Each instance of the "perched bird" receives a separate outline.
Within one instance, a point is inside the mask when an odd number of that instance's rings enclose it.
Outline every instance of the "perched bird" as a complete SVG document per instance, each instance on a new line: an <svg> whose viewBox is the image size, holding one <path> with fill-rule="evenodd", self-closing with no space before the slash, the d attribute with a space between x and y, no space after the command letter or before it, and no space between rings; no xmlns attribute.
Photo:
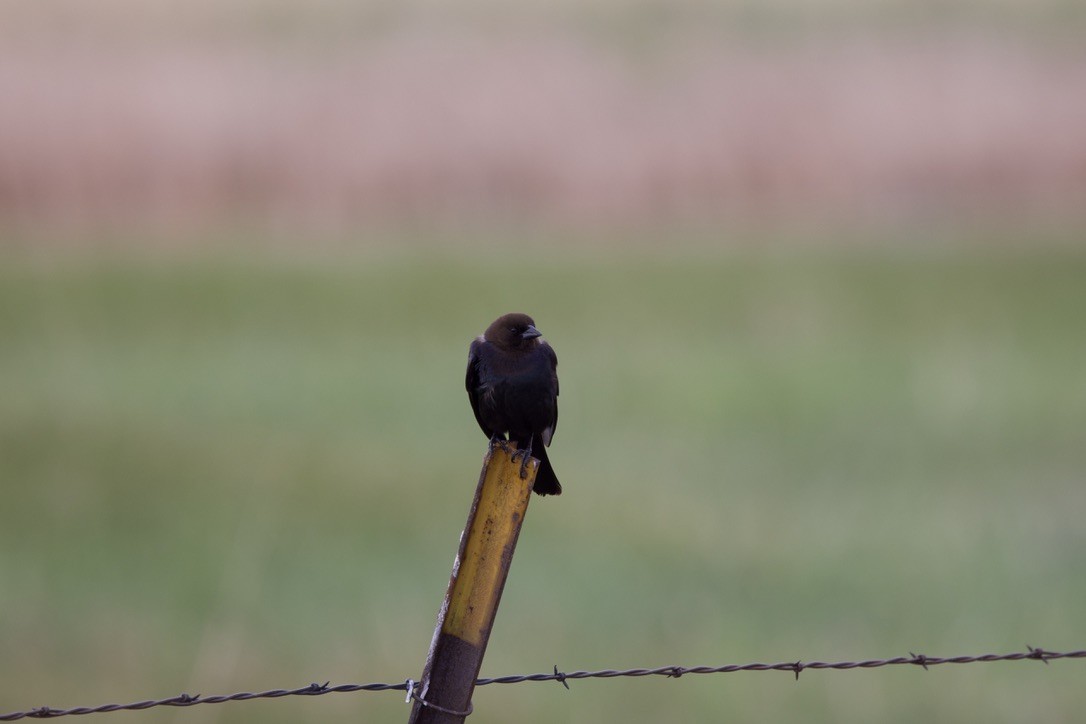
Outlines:
<svg viewBox="0 0 1086 724"><path fill-rule="evenodd" d="M558 419L557 399L559 392L556 354L535 326L532 318L525 314L511 313L498 318L470 345L466 379L466 387L473 411L481 428L494 444L505 439L505 435L518 444L517 455L522 455L522 476L526 475L528 456L534 455L540 462L533 488L539 495L559 495L562 489L547 456L546 449L550 444Z"/></svg>

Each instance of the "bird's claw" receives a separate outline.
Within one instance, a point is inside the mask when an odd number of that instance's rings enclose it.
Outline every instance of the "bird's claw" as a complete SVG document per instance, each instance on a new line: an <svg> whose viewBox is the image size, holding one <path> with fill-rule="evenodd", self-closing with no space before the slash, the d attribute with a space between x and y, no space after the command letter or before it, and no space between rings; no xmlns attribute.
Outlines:
<svg viewBox="0 0 1086 724"><path fill-rule="evenodd" d="M525 452L522 457L520 469L520 477L522 480L528 478L528 468L529 460L531 459L529 454Z"/></svg>
<svg viewBox="0 0 1086 724"><path fill-rule="evenodd" d="M515 462L519 456L521 462L520 467L520 475L521 479L527 479L529 462L531 458L532 447L530 443L526 448L516 450L511 457L511 460Z"/></svg>
<svg viewBox="0 0 1086 724"><path fill-rule="evenodd" d="M506 441L504 437L499 434L495 434L489 438L488 454L492 454L496 448L506 449Z"/></svg>
<svg viewBox="0 0 1086 724"><path fill-rule="evenodd" d="M528 476L528 467L531 456L532 447L530 444L525 448L520 448L512 450L510 460L515 463L520 459L520 478L525 480ZM488 454L493 454L495 448L499 448L509 453L508 441L500 434L496 434L490 438L488 450Z"/></svg>

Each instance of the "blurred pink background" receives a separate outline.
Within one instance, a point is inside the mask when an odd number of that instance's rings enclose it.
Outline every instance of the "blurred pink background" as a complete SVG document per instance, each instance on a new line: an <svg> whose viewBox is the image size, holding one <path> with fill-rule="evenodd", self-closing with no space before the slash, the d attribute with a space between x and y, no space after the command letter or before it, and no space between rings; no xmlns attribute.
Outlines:
<svg viewBox="0 0 1086 724"><path fill-rule="evenodd" d="M935 223L983 229L1079 228L1086 219L1086 46L1074 33L1014 19L989 27L959 22L843 23L833 19L862 11L828 1L816 22L744 25L726 2L706 21L703 6L684 4L659 23L598 3L602 19L580 8L528 3L512 17L479 2L451 17L437 5L355 7L331 1L303 7L200 3L169 9L116 0L109 3L4 3L0 17L0 227L9 238L74 239L120 233L183 235L232 226L288 234L337 234L371 228L509 225L619 230L674 225L731 225L747 227L896 228Z"/></svg>

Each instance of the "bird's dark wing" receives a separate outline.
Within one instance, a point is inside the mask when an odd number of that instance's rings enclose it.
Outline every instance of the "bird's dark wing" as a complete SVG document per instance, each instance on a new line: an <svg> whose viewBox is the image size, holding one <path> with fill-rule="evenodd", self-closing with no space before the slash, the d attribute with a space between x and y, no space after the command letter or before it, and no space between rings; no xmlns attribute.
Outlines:
<svg viewBox="0 0 1086 724"><path fill-rule="evenodd" d="M550 425L545 429L541 435L545 445L549 447L552 438L557 426L558 418L558 409L557 398L559 394L559 383L556 370L557 364L557 356L552 347L544 341L540 344L540 348L545 352L550 363L551 375L553 383L554 394L553 411L553 419Z"/></svg>
<svg viewBox="0 0 1086 724"><path fill-rule="evenodd" d="M480 346L485 343L478 337L470 345L465 384L471 406L476 419L481 429L488 438L492 438L496 433L484 424L480 411L480 396L481 376L479 368L480 362Z"/></svg>

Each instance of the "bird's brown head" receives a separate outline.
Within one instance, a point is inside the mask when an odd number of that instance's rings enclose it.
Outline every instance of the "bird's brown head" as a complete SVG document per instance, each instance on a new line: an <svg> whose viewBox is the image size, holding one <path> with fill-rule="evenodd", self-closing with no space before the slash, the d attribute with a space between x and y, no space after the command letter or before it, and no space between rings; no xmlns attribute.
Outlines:
<svg viewBox="0 0 1086 724"><path fill-rule="evenodd" d="M530 316L522 313L510 313L498 318L488 327L483 336L485 340L503 349L511 350L520 349L529 349L538 344L538 339L541 335Z"/></svg>

